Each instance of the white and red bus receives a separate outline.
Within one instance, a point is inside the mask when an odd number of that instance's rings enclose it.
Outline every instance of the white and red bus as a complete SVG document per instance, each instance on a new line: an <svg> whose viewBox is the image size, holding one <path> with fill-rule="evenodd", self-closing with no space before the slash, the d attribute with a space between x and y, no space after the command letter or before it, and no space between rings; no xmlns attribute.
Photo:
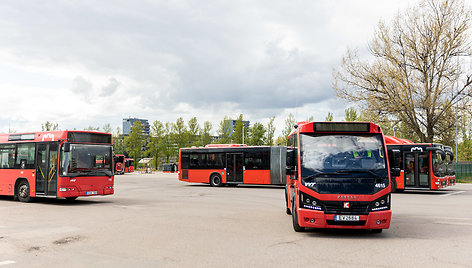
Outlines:
<svg viewBox="0 0 472 268"><path fill-rule="evenodd" d="M130 158L125 158L124 161L125 159L124 168L124 172L126 173L130 173L134 172L134 159Z"/></svg>
<svg viewBox="0 0 472 268"><path fill-rule="evenodd" d="M50 131L30 133L0 134L0 195L8 195L27 203L34 197L43 197L64 198L72 200L80 196L110 195L114 193L114 185L112 147L112 138L111 134L95 132L75 131Z"/></svg>
<svg viewBox="0 0 472 268"><path fill-rule="evenodd" d="M114 170L114 174L124 174L125 172L125 156L123 155L114 155L114 163L115 167Z"/></svg>
<svg viewBox="0 0 472 268"><path fill-rule="evenodd" d="M293 229L298 232L303 231L307 228L327 228L370 229L374 232L380 232L384 229L389 228L391 219L391 202L390 169L384 137L379 126L371 123L351 122L300 122L293 133L289 136L287 152L287 173L291 178L287 180L286 189L286 213L292 215ZM399 152L395 151L394 155L398 164ZM399 173L399 168L393 168L394 173Z"/></svg>
<svg viewBox="0 0 472 268"><path fill-rule="evenodd" d="M454 174L452 162L453 156L452 149L446 153L443 145L435 143L414 143L408 140L398 138L390 136L386 136L386 141L388 150L399 150L401 154L400 166L401 170L400 175L392 179L392 192L400 192L404 190L435 190L447 187L451 182L455 183L455 176L450 176Z"/></svg>
<svg viewBox="0 0 472 268"><path fill-rule="evenodd" d="M260 184L285 185L285 167L286 147L253 146L231 145L233 144L226 145L210 146L203 148L181 148L179 154L179 180L187 182L208 183L212 186L216 186L244 184Z"/></svg>

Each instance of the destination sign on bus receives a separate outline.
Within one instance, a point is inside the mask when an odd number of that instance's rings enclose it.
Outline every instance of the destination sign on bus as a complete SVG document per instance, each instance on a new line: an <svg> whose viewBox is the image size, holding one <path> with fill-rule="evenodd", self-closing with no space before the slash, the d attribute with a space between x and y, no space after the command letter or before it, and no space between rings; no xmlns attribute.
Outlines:
<svg viewBox="0 0 472 268"><path fill-rule="evenodd" d="M341 123L337 122L335 123L322 122L318 123L314 123L314 131L325 132L370 132L370 124L368 123Z"/></svg>

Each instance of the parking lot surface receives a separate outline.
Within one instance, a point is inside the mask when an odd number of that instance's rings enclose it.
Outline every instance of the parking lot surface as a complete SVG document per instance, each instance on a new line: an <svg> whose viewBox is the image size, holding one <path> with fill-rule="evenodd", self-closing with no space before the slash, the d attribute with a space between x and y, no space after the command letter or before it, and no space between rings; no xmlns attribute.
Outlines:
<svg viewBox="0 0 472 268"><path fill-rule="evenodd" d="M37 199L31 203L20 203L9 197L0 197L0 267L221 267L405 267L472 267L472 184L461 184L436 192L407 192L392 194L392 209L393 213L391 227L380 234L373 234L365 231L337 230L313 230L302 233L293 232L291 216L285 214L284 192L282 187L248 186L214 188L204 184L190 184L178 181L176 174L137 174L115 175L115 195L80 198L73 202L53 199Z"/></svg>

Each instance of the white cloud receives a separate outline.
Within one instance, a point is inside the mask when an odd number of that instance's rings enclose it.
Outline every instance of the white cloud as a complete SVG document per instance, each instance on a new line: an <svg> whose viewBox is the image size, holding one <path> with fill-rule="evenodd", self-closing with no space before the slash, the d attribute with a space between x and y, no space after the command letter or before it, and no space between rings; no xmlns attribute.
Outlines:
<svg viewBox="0 0 472 268"><path fill-rule="evenodd" d="M292 111L301 121L312 115L321 120L331 111L341 120L345 104L336 99L331 87L331 72L348 46L364 49L380 18L389 21L395 12L415 2L409 1L366 0L316 1L297 0L293 1L144 1L122 2L110 1L85 1L73 2L55 1L41 2L12 0L3 2L0 11L0 89L8 102L1 106L0 130L8 132L9 125L19 131L35 131L47 120L59 123L60 128L78 129L110 123L114 127L120 126L124 116L142 117L150 120L173 121L182 115L186 120L196 115L200 122L211 120L215 128L224 115L235 117L242 112L249 120L266 122L269 116L277 116L277 128L281 129L286 116Z"/></svg>

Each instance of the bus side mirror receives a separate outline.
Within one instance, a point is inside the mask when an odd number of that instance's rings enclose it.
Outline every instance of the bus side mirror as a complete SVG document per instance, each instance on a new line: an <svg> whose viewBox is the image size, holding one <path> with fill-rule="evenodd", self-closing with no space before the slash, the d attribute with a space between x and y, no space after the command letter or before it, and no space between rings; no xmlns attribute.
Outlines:
<svg viewBox="0 0 472 268"><path fill-rule="evenodd" d="M296 151L293 149L287 149L286 162L286 174L289 175L294 175L295 171L295 155Z"/></svg>
<svg viewBox="0 0 472 268"><path fill-rule="evenodd" d="M445 151L438 151L440 155L442 160L444 161L446 158L446 153L443 152Z"/></svg>
<svg viewBox="0 0 472 268"><path fill-rule="evenodd" d="M70 143L69 142L65 142L63 145L63 151L66 152L70 152Z"/></svg>

